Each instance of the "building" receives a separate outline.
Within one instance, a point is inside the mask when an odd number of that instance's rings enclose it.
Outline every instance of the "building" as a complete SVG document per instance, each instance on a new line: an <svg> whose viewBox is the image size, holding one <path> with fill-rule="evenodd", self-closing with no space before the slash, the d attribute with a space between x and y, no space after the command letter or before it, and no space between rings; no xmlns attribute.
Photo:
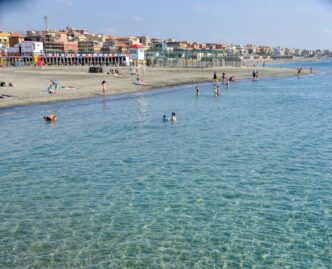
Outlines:
<svg viewBox="0 0 332 269"><path fill-rule="evenodd" d="M45 53L63 53L64 51L64 43L51 41L47 41L43 42Z"/></svg>
<svg viewBox="0 0 332 269"><path fill-rule="evenodd" d="M189 47L189 45L187 41L167 41L166 43L168 47L170 47L174 49L175 50L188 49Z"/></svg>
<svg viewBox="0 0 332 269"><path fill-rule="evenodd" d="M42 44L42 42L24 41L24 42L16 44L15 46L7 49L7 52L8 56L24 56L28 57L33 56L38 56L44 54L43 42Z"/></svg>
<svg viewBox="0 0 332 269"><path fill-rule="evenodd" d="M144 51L144 46L136 44L131 46L130 45L128 52L129 59L130 63L134 65L135 66L140 67L138 66L142 63L144 67L145 56Z"/></svg>
<svg viewBox="0 0 332 269"><path fill-rule="evenodd" d="M173 48L168 47L166 43L164 42L155 42L157 43L153 43L152 49L159 50L163 50L161 51L168 50L172 50Z"/></svg>
<svg viewBox="0 0 332 269"><path fill-rule="evenodd" d="M5 46L9 47L10 43L9 42L10 37L10 33L8 33L0 31L0 43Z"/></svg>
<svg viewBox="0 0 332 269"><path fill-rule="evenodd" d="M101 45L100 42L94 41L79 41L78 44L78 52L81 53L85 53L89 54L100 53L101 49Z"/></svg>
<svg viewBox="0 0 332 269"><path fill-rule="evenodd" d="M117 48L112 44L115 42L111 41L105 41L103 44L102 48L101 49L101 53L106 54L113 54L117 52Z"/></svg>
<svg viewBox="0 0 332 269"><path fill-rule="evenodd" d="M139 37L139 43L145 47L147 49L148 49L152 46L152 42L150 37L146 36L143 36Z"/></svg>
<svg viewBox="0 0 332 269"><path fill-rule="evenodd" d="M9 45L10 47L14 47L16 44L21 43L24 41L24 35L16 33L11 33L9 37Z"/></svg>
<svg viewBox="0 0 332 269"><path fill-rule="evenodd" d="M78 43L76 42L64 42L63 45L63 51L66 53L77 53L78 51Z"/></svg>

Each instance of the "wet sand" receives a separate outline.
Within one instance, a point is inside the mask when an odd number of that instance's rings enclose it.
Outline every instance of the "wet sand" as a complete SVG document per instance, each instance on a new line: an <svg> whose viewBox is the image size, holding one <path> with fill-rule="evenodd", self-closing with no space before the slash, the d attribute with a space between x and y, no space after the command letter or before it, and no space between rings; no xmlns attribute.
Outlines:
<svg viewBox="0 0 332 269"><path fill-rule="evenodd" d="M160 88L185 84L193 84L207 82L212 82L213 71L216 71L219 78L224 71L228 77L234 76L236 80L252 78L252 67L234 67L212 68L146 68L145 73L142 72L140 76L148 85L141 86L133 85L136 80L136 75L131 75L128 67L124 67L118 68L122 77L117 77L106 73L111 67L104 67L104 73L100 74L88 73L88 67L50 67L21 69L9 68L0 69L0 81L5 81L7 85L10 81L16 86L12 87L0 87L0 94L5 97L0 99L0 108L5 108L24 105L30 105L81 99L90 98L103 95L101 82L106 80L106 95L115 95L145 91ZM255 67L259 72L259 78L297 76L296 69L262 67ZM51 95L47 93L47 89L52 80L59 80L58 93ZM302 74L308 74L309 70L304 70Z"/></svg>

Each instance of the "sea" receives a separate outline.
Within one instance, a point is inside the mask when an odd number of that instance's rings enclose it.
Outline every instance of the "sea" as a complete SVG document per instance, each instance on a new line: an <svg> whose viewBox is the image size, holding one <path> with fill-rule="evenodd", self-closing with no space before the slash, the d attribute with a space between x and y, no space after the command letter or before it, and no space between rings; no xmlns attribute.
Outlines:
<svg viewBox="0 0 332 269"><path fill-rule="evenodd" d="M283 65L294 69L294 77L236 81L227 88L220 84L221 96L214 97L212 83L199 84L200 96L195 96L195 85L180 86L141 93L51 104L19 107L0 110L0 268L68 269L85 268L286 268L332 268L332 61ZM296 77L296 68L312 69L316 74ZM42 116L51 113L58 115L57 123L45 123ZM164 114L169 116L173 111L177 116L177 123L161 120Z"/></svg>

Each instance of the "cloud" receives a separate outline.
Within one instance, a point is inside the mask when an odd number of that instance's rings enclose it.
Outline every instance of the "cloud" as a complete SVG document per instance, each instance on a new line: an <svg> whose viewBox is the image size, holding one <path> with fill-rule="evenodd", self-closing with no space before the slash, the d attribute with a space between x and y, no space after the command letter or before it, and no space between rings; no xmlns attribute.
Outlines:
<svg viewBox="0 0 332 269"><path fill-rule="evenodd" d="M134 16L134 20L137 22L142 22L143 20L143 18L138 16Z"/></svg>
<svg viewBox="0 0 332 269"><path fill-rule="evenodd" d="M114 28L110 27L106 29L107 34L108 33L111 33L112 34L116 32L116 30Z"/></svg>
<svg viewBox="0 0 332 269"><path fill-rule="evenodd" d="M327 34L332 34L332 29L330 28L323 28L321 31L322 33Z"/></svg>
<svg viewBox="0 0 332 269"><path fill-rule="evenodd" d="M61 5L68 7L72 7L73 3L71 0L57 0L57 2Z"/></svg>

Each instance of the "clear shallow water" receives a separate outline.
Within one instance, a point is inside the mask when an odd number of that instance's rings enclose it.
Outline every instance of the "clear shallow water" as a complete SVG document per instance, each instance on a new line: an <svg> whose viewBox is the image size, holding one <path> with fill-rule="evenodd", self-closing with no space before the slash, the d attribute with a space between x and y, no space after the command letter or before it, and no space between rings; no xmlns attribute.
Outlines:
<svg viewBox="0 0 332 269"><path fill-rule="evenodd" d="M331 268L332 248L332 63L317 63L309 65L324 72L320 75L294 78L236 82L218 98L213 97L211 84L200 85L201 96L195 98L193 85L138 95L10 109L0 111L0 268ZM47 113L56 113L60 119L55 125L45 124L40 117ZM174 124L161 122L161 115L177 111L178 122Z"/></svg>

